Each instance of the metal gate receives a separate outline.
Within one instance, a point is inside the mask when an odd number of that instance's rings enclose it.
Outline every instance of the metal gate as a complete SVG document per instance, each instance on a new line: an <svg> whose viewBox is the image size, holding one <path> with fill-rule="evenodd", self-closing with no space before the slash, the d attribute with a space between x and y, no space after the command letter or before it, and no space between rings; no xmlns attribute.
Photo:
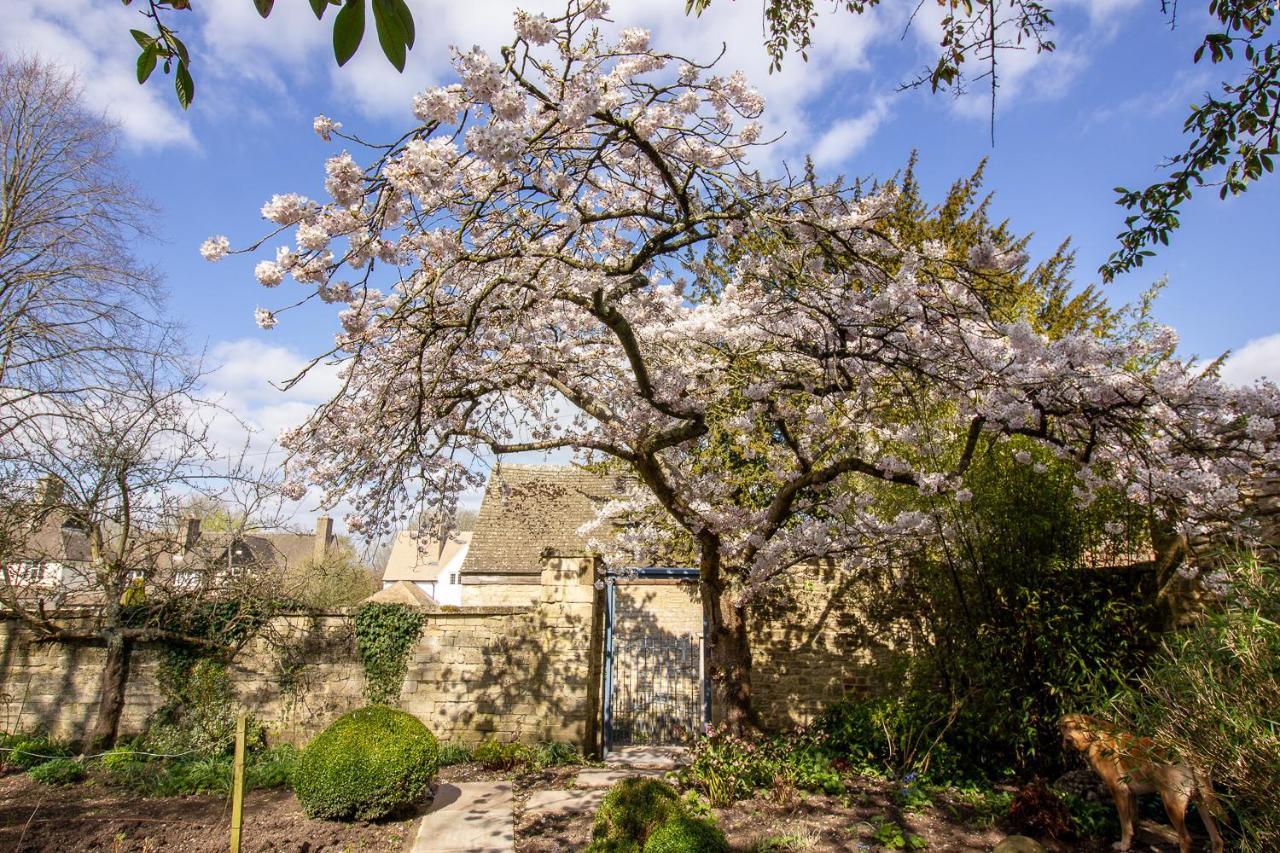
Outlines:
<svg viewBox="0 0 1280 853"><path fill-rule="evenodd" d="M706 688L704 630L695 633L675 634L656 628L657 620L632 620L618 613L616 578L609 578L607 589L604 652L605 656L604 677L603 730L605 751L625 745L676 745L685 743L702 729L706 719L709 694ZM645 569L632 573L629 577L697 579L696 569Z"/></svg>

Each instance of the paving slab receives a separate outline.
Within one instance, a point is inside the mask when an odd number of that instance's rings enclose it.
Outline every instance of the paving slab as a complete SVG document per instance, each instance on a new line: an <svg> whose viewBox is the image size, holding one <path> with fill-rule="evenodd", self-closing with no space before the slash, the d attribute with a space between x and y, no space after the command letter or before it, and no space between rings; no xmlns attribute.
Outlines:
<svg viewBox="0 0 1280 853"><path fill-rule="evenodd" d="M567 790L548 790L532 792L525 805L525 816L535 819L545 817L590 812L597 810L607 791L605 788L590 788L580 789L576 788Z"/></svg>
<svg viewBox="0 0 1280 853"><path fill-rule="evenodd" d="M514 803L512 787L508 781L478 783L440 784L431 807L422 820L411 853L514 853Z"/></svg>
<svg viewBox="0 0 1280 853"><path fill-rule="evenodd" d="M611 750L605 760L606 765L638 769L673 770L689 764L689 752L687 748L676 746L648 746L636 745L619 747Z"/></svg>
<svg viewBox="0 0 1280 853"><path fill-rule="evenodd" d="M578 788L608 788L622 779L638 776L659 777L663 775L663 771L626 768L606 768L585 769L579 772L575 783Z"/></svg>

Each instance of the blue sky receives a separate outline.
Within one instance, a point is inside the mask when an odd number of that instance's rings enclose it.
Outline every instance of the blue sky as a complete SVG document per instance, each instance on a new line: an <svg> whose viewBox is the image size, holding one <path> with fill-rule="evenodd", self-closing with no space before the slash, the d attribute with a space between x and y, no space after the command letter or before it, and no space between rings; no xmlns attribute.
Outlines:
<svg viewBox="0 0 1280 853"><path fill-rule="evenodd" d="M194 14L173 15L173 22L196 51L197 101L186 115L176 107L168 77L139 88L132 76L136 47L126 30L140 25L137 11L103 0L7 0L0 50L49 58L79 72L88 101L121 124L123 166L160 209L156 239L137 245L137 253L165 272L174 314L221 369L210 381L227 403L270 435L299 418L332 387L332 376L319 375L287 397L270 388L327 346L337 321L323 305L289 314L273 332L259 331L252 320L255 306L278 308L288 294L258 287L247 258L207 265L196 251L203 238L221 232L239 246L266 232L257 210L273 193L293 191L320 196L324 158L337 150L311 133L312 116L326 113L369 140L393 139L409 126L411 94L449 79L448 45L494 47L508 40L513 7L554 13L563 6L543 0L472 0L472 4L411 0L420 33L404 76L389 68L371 37L347 69L336 69L328 48L329 26L315 23L304 0L282 0L269 22L258 19L249 0L201 0ZM919 152L918 173L929 197L939 198L949 184L988 157L987 188L995 194L993 212L1034 235L1033 255L1041 256L1070 236L1079 252L1078 281L1088 284L1112 247L1125 215L1113 202L1115 185L1141 186L1159 177L1158 160L1177 149L1188 103L1215 84L1214 70L1189 63L1206 13L1184 6L1178 29L1170 32L1153 1L1077 0L1055 5L1058 50L1054 55L1005 54L994 147L990 143L985 82L961 99L895 90L929 60L935 42L929 19L903 34L906 6L868 16L828 15L820 22L809 64L793 56L781 74L769 75L760 37L759 0L715 0L703 19L685 19L684 0L614 0L612 16L619 25L642 25L654 31L654 46L706 59L726 44L725 69L742 68L767 97L767 127L787 131L776 158L793 163L812 152L823 172L884 178L903 166L913 148ZM1177 239L1144 268L1105 288L1113 302L1129 300L1163 274L1170 278L1156 314L1181 332L1184 353L1208 356L1230 349L1243 351L1230 367L1233 379L1280 373L1280 268L1274 247L1280 220L1280 182L1271 180L1224 204L1211 192L1188 207Z"/></svg>

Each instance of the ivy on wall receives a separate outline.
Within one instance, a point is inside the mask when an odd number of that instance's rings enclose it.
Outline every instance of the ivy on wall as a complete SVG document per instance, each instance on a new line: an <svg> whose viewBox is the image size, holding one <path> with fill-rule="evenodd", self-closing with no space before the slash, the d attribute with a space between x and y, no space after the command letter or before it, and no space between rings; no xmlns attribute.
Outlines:
<svg viewBox="0 0 1280 853"><path fill-rule="evenodd" d="M365 699L374 704L393 704L399 695L407 667L409 651L420 635L425 622L424 614L404 604L370 603L360 607L354 616L356 648L366 673Z"/></svg>

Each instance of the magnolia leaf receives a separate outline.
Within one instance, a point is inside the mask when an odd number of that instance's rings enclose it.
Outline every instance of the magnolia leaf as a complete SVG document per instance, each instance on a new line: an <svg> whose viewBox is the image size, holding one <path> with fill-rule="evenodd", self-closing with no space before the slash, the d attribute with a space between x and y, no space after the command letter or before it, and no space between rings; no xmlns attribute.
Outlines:
<svg viewBox="0 0 1280 853"><path fill-rule="evenodd" d="M175 89L179 103L185 110L189 107L194 98L195 85L184 61L178 61L175 77Z"/></svg>
<svg viewBox="0 0 1280 853"><path fill-rule="evenodd" d="M406 59L406 36L400 18L391 0L372 0L372 9L379 42L387 58L398 71L403 72Z"/></svg>
<svg viewBox="0 0 1280 853"><path fill-rule="evenodd" d="M137 62L137 79L140 84L145 83L155 69L157 62L157 54L153 46L148 46L139 54Z"/></svg>
<svg viewBox="0 0 1280 853"><path fill-rule="evenodd" d="M365 28L365 17L364 0L347 0L334 19L333 41L335 57L339 66L343 66L354 55L362 40Z"/></svg>

